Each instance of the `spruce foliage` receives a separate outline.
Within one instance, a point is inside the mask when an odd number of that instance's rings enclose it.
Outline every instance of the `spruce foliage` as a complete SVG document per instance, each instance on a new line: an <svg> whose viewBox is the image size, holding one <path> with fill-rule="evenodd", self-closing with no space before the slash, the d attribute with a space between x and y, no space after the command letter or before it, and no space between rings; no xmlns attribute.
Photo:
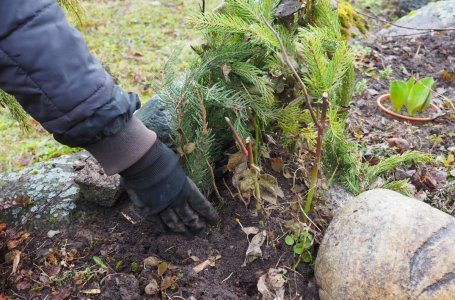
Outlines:
<svg viewBox="0 0 455 300"><path fill-rule="evenodd" d="M213 164L220 158L222 149L232 141L231 135L227 133L224 117L229 117L242 138L253 137L256 147L261 143L261 133L279 127L281 131L282 142L291 149L298 149L303 146L314 150L318 134L317 128L307 103L305 88L295 79L295 70L306 86L314 110L319 116L322 105L322 97L327 92L330 103L327 115L322 164L329 182L334 179L340 182L353 193L357 194L369 188L377 177L402 164L411 161L423 162L431 159L426 155L415 152L394 156L373 167L361 161L362 156L357 144L351 139L346 127L346 110L352 99L355 77L351 54L340 18L339 12L333 8L329 0L313 1L301 1L306 5L291 22L286 22L274 14L282 1L274 0L226 0L224 6L213 12L208 12L190 19L189 23L201 32L205 38L204 44L193 47L197 57L183 77L176 74L172 69L171 64L167 67L164 100L173 111L174 140L181 154L188 174L208 194L211 190ZM384 187L406 192L406 182L385 182ZM289 65L289 60L293 66L293 71ZM284 45L284 53L280 43Z"/></svg>

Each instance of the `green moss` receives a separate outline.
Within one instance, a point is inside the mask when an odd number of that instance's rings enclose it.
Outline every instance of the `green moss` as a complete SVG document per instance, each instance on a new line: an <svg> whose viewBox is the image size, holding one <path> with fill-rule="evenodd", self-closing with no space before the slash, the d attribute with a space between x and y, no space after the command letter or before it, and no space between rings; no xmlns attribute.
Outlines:
<svg viewBox="0 0 455 300"><path fill-rule="evenodd" d="M415 14L416 12L416 10L414 10L410 11L407 15L409 17Z"/></svg>
<svg viewBox="0 0 455 300"><path fill-rule="evenodd" d="M48 216L47 221L52 224L56 224L58 222L58 218L54 217L49 217Z"/></svg>
<svg viewBox="0 0 455 300"><path fill-rule="evenodd" d="M364 18L356 12L351 4L347 2L340 2L338 5L338 13L341 25L342 25L342 33L345 38L348 38L353 35L350 32L350 28L354 27L358 29L363 35L366 35L369 28L368 23L365 18Z"/></svg>

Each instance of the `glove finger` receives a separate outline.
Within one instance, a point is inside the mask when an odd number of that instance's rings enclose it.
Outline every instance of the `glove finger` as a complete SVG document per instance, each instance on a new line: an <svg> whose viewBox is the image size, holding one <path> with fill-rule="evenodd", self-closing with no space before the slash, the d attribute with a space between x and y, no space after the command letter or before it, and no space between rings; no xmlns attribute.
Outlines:
<svg viewBox="0 0 455 300"><path fill-rule="evenodd" d="M193 233L197 233L203 231L206 227L205 223L198 215L188 204L186 201L182 201L184 202L180 204L173 207L174 210L181 220Z"/></svg>
<svg viewBox="0 0 455 300"><path fill-rule="evenodd" d="M182 233L187 233L188 231L187 229L173 209L169 206L168 208L161 212L159 215L166 226L170 228L173 232Z"/></svg>
<svg viewBox="0 0 455 300"><path fill-rule="evenodd" d="M197 212L200 216L204 217L210 224L214 224L219 221L219 217L212 205L202 194L196 186L191 179L188 178L188 183L189 181L191 191L190 195L187 200L192 209Z"/></svg>

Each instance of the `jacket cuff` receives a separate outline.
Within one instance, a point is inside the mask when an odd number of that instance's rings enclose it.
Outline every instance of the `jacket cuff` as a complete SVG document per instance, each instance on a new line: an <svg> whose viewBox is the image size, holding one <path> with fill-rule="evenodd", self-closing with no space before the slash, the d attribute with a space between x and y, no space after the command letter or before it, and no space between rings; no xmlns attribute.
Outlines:
<svg viewBox="0 0 455 300"><path fill-rule="evenodd" d="M155 142L157 138L156 133L146 128L142 122L137 117L133 116L124 126L119 132L112 136L110 136L92 145L85 146L85 149L90 152L101 165L107 175L112 175L125 170L134 164L148 152Z"/></svg>

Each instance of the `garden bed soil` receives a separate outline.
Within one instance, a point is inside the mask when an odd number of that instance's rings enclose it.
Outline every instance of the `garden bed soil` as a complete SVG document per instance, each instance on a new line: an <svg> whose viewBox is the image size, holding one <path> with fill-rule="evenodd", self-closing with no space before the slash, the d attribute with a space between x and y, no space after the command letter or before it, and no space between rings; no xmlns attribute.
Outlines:
<svg viewBox="0 0 455 300"><path fill-rule="evenodd" d="M26 247L20 250L25 254L18 268L25 276L13 276L3 283L0 293L24 299L43 299L48 295L48 299L193 299L261 299L257 286L258 278L272 268L285 268L287 281L285 287L286 295L294 299L319 299L312 268L302 262L295 272L291 270L297 261L290 247L283 243L283 229L278 228L279 214L274 214L274 220L261 227L264 220L250 209L245 208L239 199L233 199L225 187L221 192L225 200L217 205L222 221L199 236L189 237L154 232L150 225L142 219L132 204L126 199L122 199L119 204L109 209L83 203L72 217L71 227L60 229L60 233L49 239L46 231L32 231ZM173 266L166 272L164 277L177 276L175 289L168 289L160 296L147 296L144 291L145 287L154 277L160 285L161 280L156 267L143 267L143 260L148 257L157 257ZM43 262L43 257L49 255L49 249L64 250L68 253L73 249L74 259L55 276L65 278L57 288L54 283L52 289L45 287L47 275L43 277L43 272L49 273L48 259ZM262 247L262 257L242 268L249 243L237 220L245 227L252 226L262 229L267 228L268 233L274 233ZM215 267L209 267L197 274L193 271L194 267L213 255L221 255ZM92 266L92 278L85 283L75 272L83 270L88 266ZM105 263L109 265L109 276L106 272L98 273L102 268L94 262L93 256L97 256ZM6 276L11 269L9 265L1 271ZM58 261L65 259L60 251L56 257ZM94 290L95 294L83 294Z"/></svg>

